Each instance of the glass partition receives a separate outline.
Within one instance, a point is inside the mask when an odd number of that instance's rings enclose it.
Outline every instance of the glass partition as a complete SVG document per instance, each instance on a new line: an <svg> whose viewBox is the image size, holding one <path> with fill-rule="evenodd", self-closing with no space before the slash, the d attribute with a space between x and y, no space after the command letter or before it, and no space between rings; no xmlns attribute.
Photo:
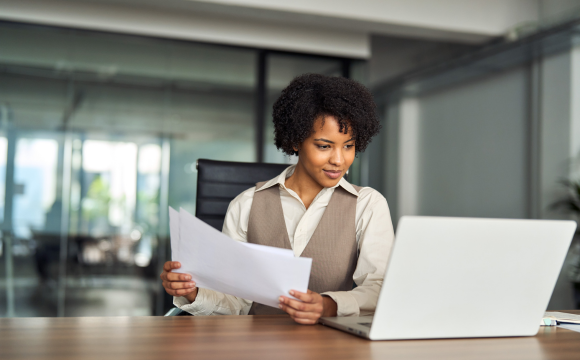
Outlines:
<svg viewBox="0 0 580 360"><path fill-rule="evenodd" d="M244 161L255 161L254 128L255 50L166 40L5 23L0 23L0 111L1 129L6 135L0 137L0 184L0 196L6 194L10 201L1 201L2 239L0 294L0 316L58 316L151 315L159 312L158 268L165 259L167 205L195 211L196 172L194 164L197 158ZM163 144L169 144L169 157L164 157Z"/></svg>

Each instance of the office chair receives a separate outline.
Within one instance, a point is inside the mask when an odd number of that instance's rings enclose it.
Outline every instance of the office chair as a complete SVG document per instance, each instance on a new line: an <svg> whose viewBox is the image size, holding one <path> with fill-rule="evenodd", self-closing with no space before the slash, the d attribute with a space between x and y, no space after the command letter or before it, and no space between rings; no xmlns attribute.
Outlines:
<svg viewBox="0 0 580 360"><path fill-rule="evenodd" d="M196 217L220 231L222 230L223 224L229 203L238 195L242 192L254 186L257 182L270 180L280 174L289 164L250 163L217 161L202 159L197 160L198 179L197 184Z"/></svg>
<svg viewBox="0 0 580 360"><path fill-rule="evenodd" d="M278 175L290 165L285 164L251 163L218 161L199 159L196 165L198 173L197 183L196 216L200 219L221 232L229 203L242 192L254 186L257 182L270 180ZM190 314L177 308L172 308L164 316L181 316ZM172 297L166 293L165 299L172 305Z"/></svg>

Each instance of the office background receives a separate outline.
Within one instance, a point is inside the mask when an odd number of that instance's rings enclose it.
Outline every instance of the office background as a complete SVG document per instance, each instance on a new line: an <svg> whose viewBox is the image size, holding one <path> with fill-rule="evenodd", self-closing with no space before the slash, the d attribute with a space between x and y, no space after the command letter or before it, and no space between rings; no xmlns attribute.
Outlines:
<svg viewBox="0 0 580 360"><path fill-rule="evenodd" d="M560 180L580 180L580 1L471 0L341 1L210 0L206 1L104 0L100 1L62 0L0 0L0 316L80 316L163 315L166 305L158 276L161 264L168 259L167 205L195 212L196 159L290 163L294 161L275 150L271 122L271 104L294 76L309 72L354 78L368 86L375 96L383 128L368 150L354 161L350 180L357 184L376 188L387 198L395 224L401 215L424 215L554 219L579 217L570 212L551 208L551 203L570 195ZM579 241L574 242L549 307L553 309L580 309L580 276L574 269L580 262Z"/></svg>

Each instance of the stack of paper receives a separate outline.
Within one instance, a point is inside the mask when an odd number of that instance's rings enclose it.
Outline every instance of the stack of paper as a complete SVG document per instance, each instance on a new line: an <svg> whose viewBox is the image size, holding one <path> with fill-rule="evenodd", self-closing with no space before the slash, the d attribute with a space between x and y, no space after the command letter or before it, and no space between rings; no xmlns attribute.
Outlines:
<svg viewBox="0 0 580 360"><path fill-rule="evenodd" d="M580 324L580 315L558 312L546 312L541 322L541 325L548 326L553 326L561 324Z"/></svg>
<svg viewBox="0 0 580 360"><path fill-rule="evenodd" d="M174 272L190 274L198 287L209 289L236 296L270 306L277 307L279 303L278 298L282 295L289 296L288 292L293 289L302 292L307 292L312 260L308 258L294 257L292 250L283 249L235 241L182 209L178 212L169 207L172 261L180 261L182 267Z"/></svg>

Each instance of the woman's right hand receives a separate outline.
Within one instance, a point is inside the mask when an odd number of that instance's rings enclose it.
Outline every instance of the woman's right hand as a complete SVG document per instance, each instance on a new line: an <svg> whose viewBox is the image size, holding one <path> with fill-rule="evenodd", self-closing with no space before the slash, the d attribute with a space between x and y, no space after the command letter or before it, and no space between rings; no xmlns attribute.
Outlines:
<svg viewBox="0 0 580 360"><path fill-rule="evenodd" d="M164 263L163 271L160 275L163 287L169 295L176 296L184 296L190 303L194 302L198 292L196 285L191 279L191 275L187 274L171 272L174 269L178 269L182 266L179 262L172 261L168 261Z"/></svg>

